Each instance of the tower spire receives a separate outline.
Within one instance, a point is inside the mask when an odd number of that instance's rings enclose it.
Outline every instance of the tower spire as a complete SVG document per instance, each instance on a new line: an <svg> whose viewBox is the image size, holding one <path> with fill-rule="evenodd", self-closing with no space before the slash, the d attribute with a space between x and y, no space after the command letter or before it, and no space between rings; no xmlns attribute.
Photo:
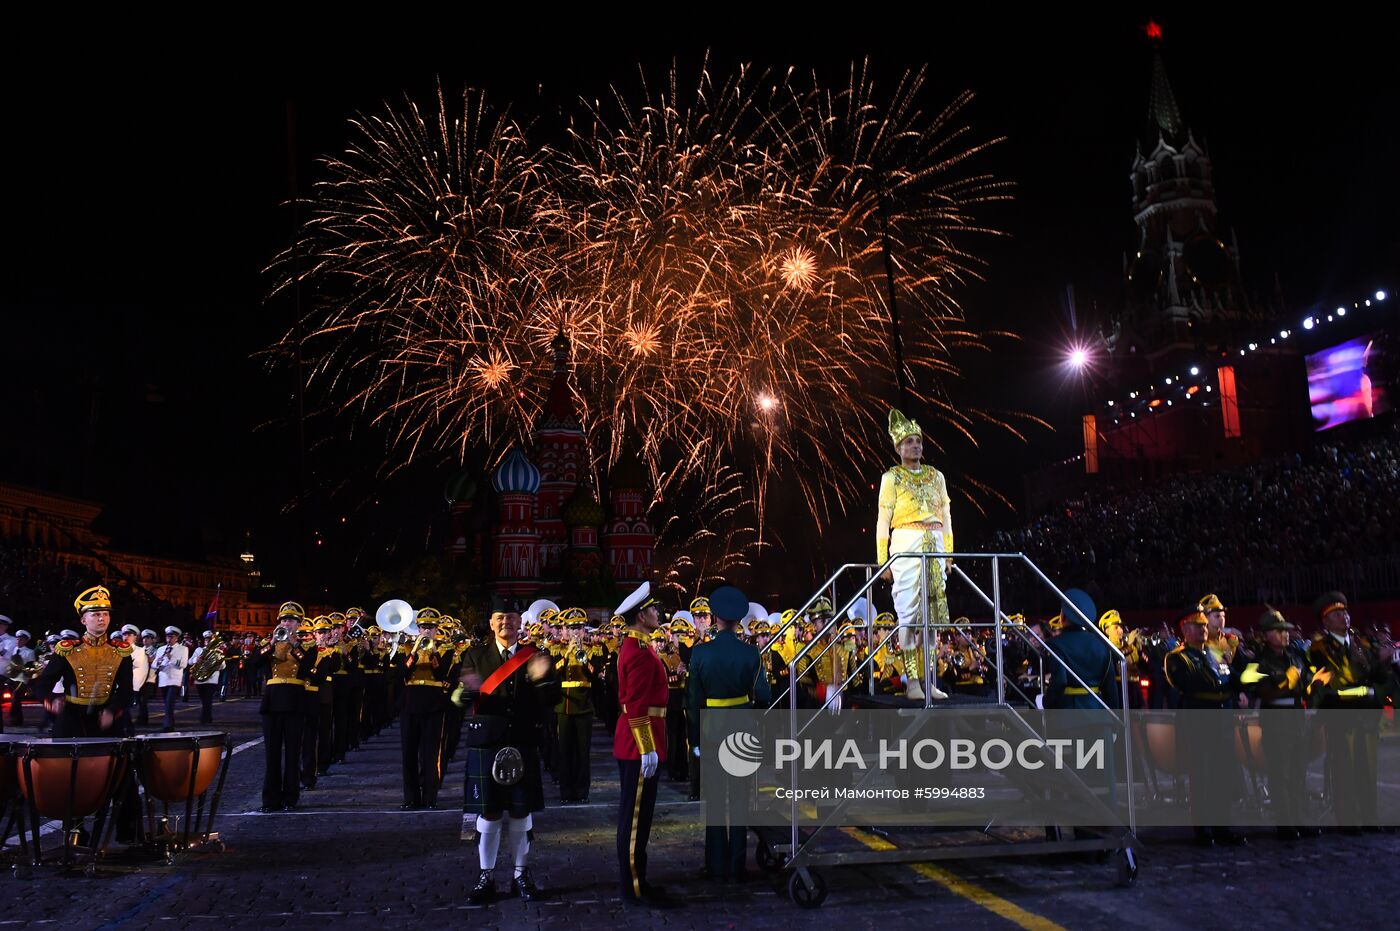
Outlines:
<svg viewBox="0 0 1400 931"><path fill-rule="evenodd" d="M1161 52L1162 34L1161 26L1151 20L1144 29L1154 48L1153 74L1149 98L1148 120L1169 143L1178 143L1184 134L1185 128L1167 73Z"/></svg>

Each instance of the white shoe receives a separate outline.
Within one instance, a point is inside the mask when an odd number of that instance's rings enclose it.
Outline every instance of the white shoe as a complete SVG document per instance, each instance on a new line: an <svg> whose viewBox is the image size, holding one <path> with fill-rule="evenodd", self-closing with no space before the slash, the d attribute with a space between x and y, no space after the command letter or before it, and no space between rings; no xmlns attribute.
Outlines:
<svg viewBox="0 0 1400 931"><path fill-rule="evenodd" d="M948 699L949 695L936 687L936 686L932 688L932 696L934 700L944 700Z"/></svg>
<svg viewBox="0 0 1400 931"><path fill-rule="evenodd" d="M923 701L925 696L922 687L921 681L916 678L907 681L905 697L910 700Z"/></svg>

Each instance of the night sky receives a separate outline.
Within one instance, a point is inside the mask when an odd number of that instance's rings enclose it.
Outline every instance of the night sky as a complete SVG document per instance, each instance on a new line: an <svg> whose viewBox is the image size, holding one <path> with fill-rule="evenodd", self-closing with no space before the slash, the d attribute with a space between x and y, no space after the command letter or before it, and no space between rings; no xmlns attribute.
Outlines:
<svg viewBox="0 0 1400 931"><path fill-rule="evenodd" d="M1165 27L1167 64L1184 118L1210 150L1223 222L1238 238L1246 284L1257 293L1279 291L1297 312L1399 282L1396 73L1377 24L1360 21L1221 20L1219 13L1130 9L1091 20L946 18L932 6L903 15L863 5L858 23L813 18L810 6L788 17L710 11L693 21L551 21L544 37L535 13L515 22L425 15L389 23L226 22L191 31L185 44L152 40L157 23L38 24L3 68L9 92L3 160L8 187L3 301L5 402L0 412L0 478L105 501L102 525L117 545L170 555L233 554L250 531L271 576L293 579L299 538L313 554L308 579L351 597L384 544L400 555L422 548L442 507L443 464L411 470L393 486L345 480L383 450L345 441L332 423L313 419L308 428L310 500L301 517L286 509L299 482L292 381L255 356L293 323L291 303L266 300L272 280L261 271L293 235L288 193L317 179L316 158L344 147L349 117L410 95L426 101L439 78L448 89L470 84L538 119L545 139L570 100L604 94L610 82L634 89L637 63L659 76L674 56L694 67L708 48L715 72L742 62L813 69L837 84L851 60L869 55L882 76L928 61L927 107L937 109L966 87L979 95L966 115L981 137L1008 136L983 164L1017 185L1016 202L985 214L1012 236L985 248L988 279L961 294L970 321L1019 331L1026 339L969 373L991 402L1037 412L1062 429L1037 435L1028 452L989 438L980 461L966 465L1018 501L1021 469L1074 454L1078 401L1056 368L1073 301L1081 326L1119 305L1123 254L1133 244L1128 172L1146 114L1151 52L1141 28L1152 15ZM861 512L804 564L867 557L869 516ZM1015 522L1003 509L990 522Z"/></svg>

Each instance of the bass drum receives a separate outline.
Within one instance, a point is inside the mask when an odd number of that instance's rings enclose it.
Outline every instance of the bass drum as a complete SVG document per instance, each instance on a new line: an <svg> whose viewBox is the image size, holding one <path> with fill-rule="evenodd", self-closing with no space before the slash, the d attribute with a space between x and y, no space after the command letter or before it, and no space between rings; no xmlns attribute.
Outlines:
<svg viewBox="0 0 1400 931"><path fill-rule="evenodd" d="M32 738L18 746L15 771L20 791L41 816L52 819L93 815L107 802L124 771L126 758L122 738Z"/></svg>
<svg viewBox="0 0 1400 931"><path fill-rule="evenodd" d="M219 771L224 748L229 735L221 732L196 731L152 734L139 736L133 740L137 771L148 795L163 802L183 801L200 796L210 787Z"/></svg>

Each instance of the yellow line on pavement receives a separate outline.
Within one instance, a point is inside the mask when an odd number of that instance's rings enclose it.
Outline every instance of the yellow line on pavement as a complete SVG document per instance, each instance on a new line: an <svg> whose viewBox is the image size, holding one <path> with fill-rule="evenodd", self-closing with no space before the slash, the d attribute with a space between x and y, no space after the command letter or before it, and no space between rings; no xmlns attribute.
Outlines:
<svg viewBox="0 0 1400 931"><path fill-rule="evenodd" d="M1062 926L1048 919L1030 912L940 867L927 863L908 864L913 871L939 884L956 894L1028 931L1067 931ZM871 849L879 851L895 850L896 846L888 841L855 828L843 828L844 832Z"/></svg>

